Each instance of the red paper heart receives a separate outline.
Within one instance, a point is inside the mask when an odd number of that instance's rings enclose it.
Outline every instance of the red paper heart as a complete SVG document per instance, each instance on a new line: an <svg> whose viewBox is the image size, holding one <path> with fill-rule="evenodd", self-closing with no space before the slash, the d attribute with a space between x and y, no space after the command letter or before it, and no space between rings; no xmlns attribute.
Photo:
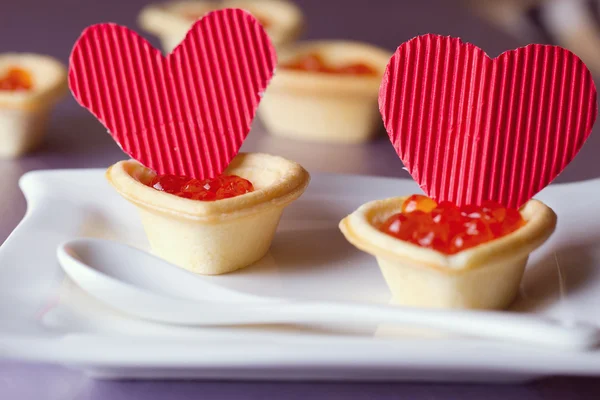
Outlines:
<svg viewBox="0 0 600 400"><path fill-rule="evenodd" d="M115 140L128 155L161 174L178 174L203 179L221 174L237 153L248 133L262 94L271 78L276 64L276 54L266 32L252 15L240 9L225 9L209 13L194 24L183 41L172 53L165 57L137 34L127 28L113 24L101 24L87 28L74 46L70 61L69 82L72 92L79 103L90 110L107 128Z"/></svg>
<svg viewBox="0 0 600 400"><path fill-rule="evenodd" d="M556 46L532 45L506 52L492 60L480 48L453 38L429 34L417 37L399 46L387 67L380 90L379 105L383 120L393 145L408 170L427 195L439 201L447 200L460 205L492 200L511 207L519 207L550 183L576 155L590 134L597 115L596 89L589 71L580 59L572 53Z"/></svg>

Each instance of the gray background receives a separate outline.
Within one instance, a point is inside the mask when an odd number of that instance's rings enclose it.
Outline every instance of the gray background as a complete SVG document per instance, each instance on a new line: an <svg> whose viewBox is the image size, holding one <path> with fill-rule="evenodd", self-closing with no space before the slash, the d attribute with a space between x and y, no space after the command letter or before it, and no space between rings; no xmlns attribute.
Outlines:
<svg viewBox="0 0 600 400"><path fill-rule="evenodd" d="M484 385L300 383L238 382L99 382L89 380L78 373L60 367L24 364L10 361L0 361L0 399L24 400L29 399L52 400L57 399L139 399L150 400L167 398L172 400L192 398L265 399L457 399L593 399L600 398L600 380L588 378L554 378L526 385ZM465 10L459 2L450 0L297 0L309 20L304 38L340 38L367 41L393 50L402 42L414 36L429 32L459 36L482 47L491 56L524 44L490 26ZM53 55L66 63L73 43L86 25L99 22L117 22L137 29L135 17L146 0L1 0L0 5L0 52L29 51ZM14 161L0 161L0 241L4 241L24 214L26 205L17 185L18 178L26 171L37 169L60 168L104 167L125 157L97 121L70 97L59 105L53 117L46 142L40 150L24 158ZM257 122L243 150L259 150L282 155L299 162L312 172L320 171L408 177L385 135L367 145L337 146L315 145L270 137ZM600 175L600 134L596 133L590 139L577 158L557 180L562 182L594 178Z"/></svg>

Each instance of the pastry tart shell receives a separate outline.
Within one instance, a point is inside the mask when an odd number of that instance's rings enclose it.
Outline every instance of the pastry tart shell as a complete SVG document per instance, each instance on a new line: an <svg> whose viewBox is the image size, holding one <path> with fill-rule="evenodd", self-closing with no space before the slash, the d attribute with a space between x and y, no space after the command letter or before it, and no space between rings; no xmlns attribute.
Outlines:
<svg viewBox="0 0 600 400"><path fill-rule="evenodd" d="M107 170L106 176L111 185L126 199L138 208L143 225L154 253L172 263L197 274L214 275L228 273L247 266L261 259L268 251L284 208L300 196L309 184L309 174L298 164L280 157L257 153L239 153L231 163L224 174L234 174L249 180L253 183L255 191L232 198L208 202L187 199L156 190L143 183L155 173L133 160L118 162Z"/></svg>
<svg viewBox="0 0 600 400"><path fill-rule="evenodd" d="M0 76L8 69L14 67L23 68L32 75L33 86L30 90L22 91L0 91L0 157L11 158L20 156L37 147L41 142L43 138L51 110L58 101L67 94L67 75L65 67L58 61L50 57L41 55L24 53L6 53L0 55Z"/></svg>
<svg viewBox="0 0 600 400"><path fill-rule="evenodd" d="M278 68L257 112L270 134L302 140L343 143L356 143L368 141L379 131L382 125L377 103L380 84L387 64L391 56L391 52L367 44L344 41L317 41L297 44L284 50L279 53L279 62L284 63L312 53L320 54L326 63L333 66L356 62L368 64L377 72L373 75L349 75L303 71L282 68Z"/></svg>
<svg viewBox="0 0 600 400"><path fill-rule="evenodd" d="M226 8L239 8L246 9L260 19L264 17L269 23L265 29L275 47L279 48L287 45L296 40L304 28L303 16L299 8L289 1L283 0L236 0L214 1L196 1L184 0L150 5L144 8L138 17L139 25L148 32L158 36L161 41L163 49L166 53L170 53L184 38L194 21L183 14L190 13L201 15L217 9Z"/></svg>
<svg viewBox="0 0 600 400"><path fill-rule="evenodd" d="M393 296L393 302L404 306L470 309L504 309L512 303L518 292L529 254L544 243L554 231L557 218L555 213L540 201L530 200L519 210L527 224L505 236L452 255L448 255L394 238L378 230L378 226L391 216L399 212L406 197L396 197L366 203L340 222L340 229L349 242L358 248L376 257L383 275Z"/></svg>

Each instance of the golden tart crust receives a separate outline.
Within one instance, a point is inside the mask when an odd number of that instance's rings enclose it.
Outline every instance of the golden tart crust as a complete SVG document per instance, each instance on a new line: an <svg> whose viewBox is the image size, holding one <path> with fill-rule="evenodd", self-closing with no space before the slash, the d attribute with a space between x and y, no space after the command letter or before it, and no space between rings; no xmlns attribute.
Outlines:
<svg viewBox="0 0 600 400"><path fill-rule="evenodd" d="M194 21L185 15L194 14L201 15L214 10L224 8L240 8L248 10L259 19L264 19L269 23L265 28L275 47L282 47L296 40L301 33L304 27L302 11L293 3L285 0L236 0L214 1L201 1L185 0L148 5L140 13L138 20L141 27L148 32L158 36L162 42L164 51L169 53L181 42L192 25Z"/></svg>
<svg viewBox="0 0 600 400"><path fill-rule="evenodd" d="M6 109L7 108L23 110L31 110L39 108L47 108L66 95L68 89L67 84L67 75L66 68L58 61L52 57L29 53L6 53L0 55L0 77L10 68L17 67L24 69L31 74L33 81L33 86L30 90L22 91L6 91L0 90L0 108Z"/></svg>
<svg viewBox="0 0 600 400"><path fill-rule="evenodd" d="M348 41L315 41L295 44L279 53L279 63L284 64L309 54L318 54L323 58L325 63L334 67L350 63L363 63L373 68L377 72L372 75L348 75L329 73L322 73L282 68L278 68L258 110L259 115L271 134L313 141L336 142L363 142L370 139L381 126L381 118L378 111L377 100L382 77L392 52L367 44Z"/></svg>
<svg viewBox="0 0 600 400"><path fill-rule="evenodd" d="M554 231L556 224L556 214L540 201L531 200L519 210L526 222L524 226L505 236L452 255L448 255L394 238L380 231L377 227L390 216L399 212L406 197L396 197L366 203L340 222L340 228L347 240L360 249L376 257L396 302L402 305L450 308L476 308L495 309L507 307L515 298L529 254L544 243Z"/></svg>
<svg viewBox="0 0 600 400"><path fill-rule="evenodd" d="M309 183L309 174L300 165L279 157L258 153L245 154L240 152L233 160L225 173L237 175L252 181L255 191L228 199L208 202L187 199L155 190L139 181L148 177L153 172L133 160L119 162L109 168L106 174L108 180L119 193L138 208L153 251L159 256L181 267L196 273L212 275L227 273L249 265L263 257L268 250L284 208L301 195Z"/></svg>

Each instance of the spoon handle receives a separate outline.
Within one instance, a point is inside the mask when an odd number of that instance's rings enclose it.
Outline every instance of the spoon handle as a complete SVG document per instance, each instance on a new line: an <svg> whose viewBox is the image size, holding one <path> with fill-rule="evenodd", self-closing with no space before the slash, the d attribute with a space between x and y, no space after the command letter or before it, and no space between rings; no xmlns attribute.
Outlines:
<svg viewBox="0 0 600 400"><path fill-rule="evenodd" d="M598 329L594 326L580 323L569 325L554 319L500 312L492 312L416 309L383 305L370 305L346 303L293 301L274 302L260 305L246 305L241 309L250 323L295 323L394 324L405 327L431 329L439 331L505 341L513 341L569 349L587 349L598 344L600 337Z"/></svg>
<svg viewBox="0 0 600 400"><path fill-rule="evenodd" d="M183 298L155 289L167 278L179 277L177 283L171 282L172 287L185 287L190 277L164 261L141 251L109 242L90 239L79 239L65 244L58 249L58 258L65 271L79 286L98 299L129 314L158 322L185 325L229 325L282 323L295 324L395 324L403 327L431 329L438 332L461 334L496 340L534 344L566 349L587 349L597 345L600 338L598 327L580 323L568 325L557 320L530 315L502 312L415 309L385 305L358 304L338 302L316 302L262 297L258 298L240 295L203 281L196 282L193 291L200 291L209 299L213 297L227 298L236 302L226 303L211 300L196 300ZM135 265L144 267L143 272L132 269ZM148 271L154 271L152 278L147 276ZM91 266L81 261L86 259Z"/></svg>

